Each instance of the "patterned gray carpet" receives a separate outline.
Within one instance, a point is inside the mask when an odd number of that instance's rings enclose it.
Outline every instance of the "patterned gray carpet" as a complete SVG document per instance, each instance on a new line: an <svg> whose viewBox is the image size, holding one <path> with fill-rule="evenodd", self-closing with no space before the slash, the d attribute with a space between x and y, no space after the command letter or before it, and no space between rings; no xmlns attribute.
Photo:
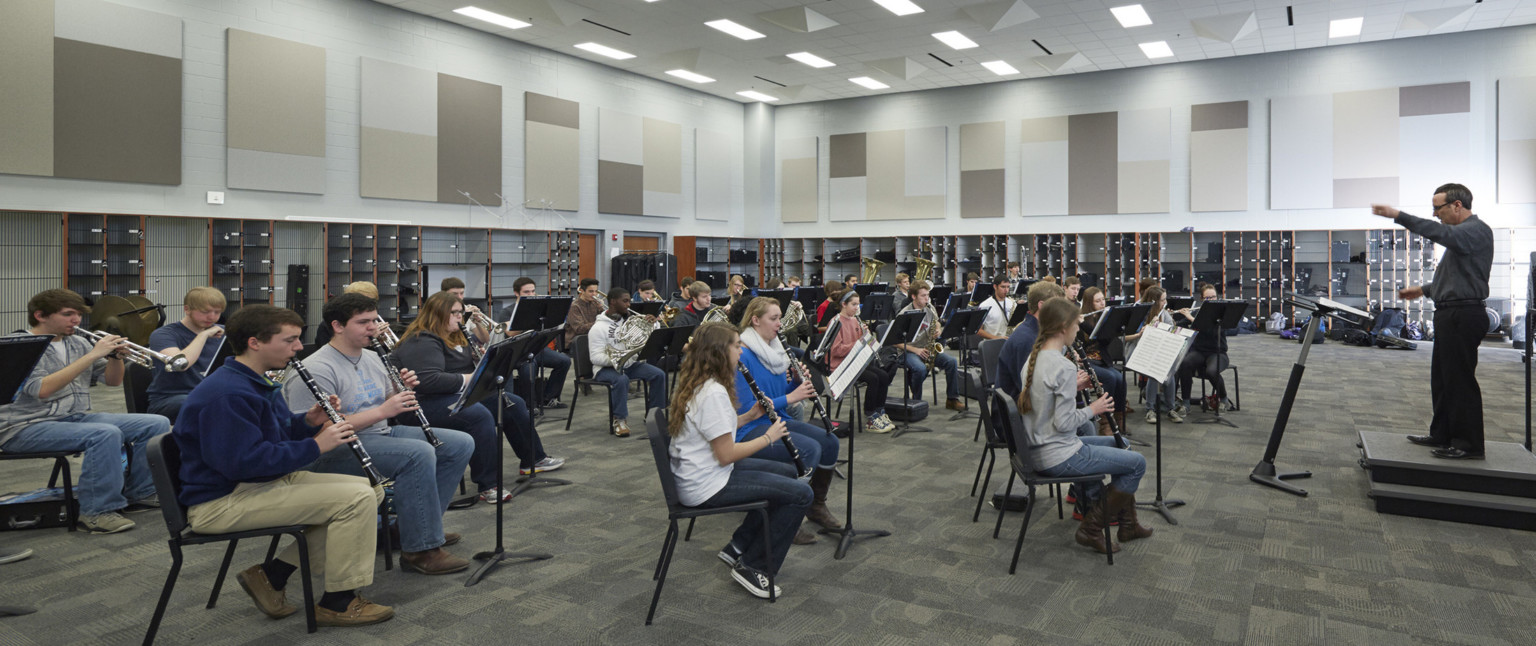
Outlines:
<svg viewBox="0 0 1536 646"><path fill-rule="evenodd" d="M1042 513L1027 537L1018 575L1006 572L1020 516L1011 513L1000 539L991 539L994 512L985 507L980 524L969 522L973 500L967 496L981 446L971 441L975 420L953 422L939 410L925 422L939 432L899 437L864 434L858 440L856 525L893 530L893 536L859 541L844 560L834 560L832 542L793 548L780 579L785 595L776 605L748 597L714 555L736 524L732 517L702 520L692 542L680 544L654 626L643 626L665 522L657 476L642 434L623 440L606 435L602 397L583 398L572 432L553 420L540 424L547 447L570 462L559 475L576 483L522 496L506 511L509 549L554 552L554 560L502 567L477 587L465 588L463 576L429 577L380 569L368 596L398 609L394 621L361 629L326 629L306 639L300 615L274 622L259 614L232 580L215 610L203 608L222 548L192 548L161 633L161 643L232 644L252 643L437 644L504 642L556 644L937 644L1418 643L1529 644L1536 534L1378 514L1372 511L1354 443L1357 429L1418 433L1427 423L1429 346L1410 352L1327 345L1315 347L1279 462L1313 471L1309 497L1299 498L1250 483L1246 477L1263 450L1297 345L1271 337L1235 337L1230 354L1242 370L1242 410L1228 416L1240 426L1164 425L1165 488L1189 504L1177 510L1178 527L1144 513L1156 536L1127 545L1113 566L1070 540L1076 524ZM109 537L45 530L0 533L0 546L35 549L34 558L0 567L0 604L32 604L39 613L0 620L0 644L133 643L141 640L170 561L158 514L138 514L138 529ZM1517 441L1523 432L1523 366L1514 350L1488 346L1480 368L1490 440ZM449 513L445 525L467 536L457 554L489 549L494 539L493 508L479 506ZM0 492L40 487L48 474L42 462L0 463ZM237 554L235 570L256 562L265 546L250 543ZM122 409L113 389L98 388L101 409ZM1136 420L1131 429L1150 441L1149 425ZM1150 472L1139 498L1154 496ZM832 494L841 501L844 483L836 481Z"/></svg>

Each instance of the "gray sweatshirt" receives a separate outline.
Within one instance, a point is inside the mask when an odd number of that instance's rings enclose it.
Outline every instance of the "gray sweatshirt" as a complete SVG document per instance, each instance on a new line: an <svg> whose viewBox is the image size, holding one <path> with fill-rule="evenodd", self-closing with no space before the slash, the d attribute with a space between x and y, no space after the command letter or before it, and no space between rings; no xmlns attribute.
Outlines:
<svg viewBox="0 0 1536 646"><path fill-rule="evenodd" d="M1437 220L1420 218L1401 212L1394 222L1446 248L1442 259L1436 268L1433 281L1424 287L1425 296L1435 301L1437 306L1480 305L1489 295L1489 280L1494 246L1491 228L1474 214L1458 225L1447 225Z"/></svg>
<svg viewBox="0 0 1536 646"><path fill-rule="evenodd" d="M1092 418L1092 412L1086 408L1078 408L1076 404L1077 367L1059 351L1042 351L1037 358L1032 382L1028 385L1032 410L1021 415L1033 449L1036 469L1047 469L1064 462L1084 446L1076 434L1077 428ZM1021 374L1021 383L1028 370L1027 363Z"/></svg>
<svg viewBox="0 0 1536 646"><path fill-rule="evenodd" d="M105 373L107 359L99 359L93 364L92 369L83 371L72 381L45 399L39 399L42 378L63 369L92 350L95 344L81 336L71 335L54 342L49 350L45 352L11 404L0 407L0 446L31 424L58 419L76 413L84 413L90 410L90 382L93 374L99 378Z"/></svg>

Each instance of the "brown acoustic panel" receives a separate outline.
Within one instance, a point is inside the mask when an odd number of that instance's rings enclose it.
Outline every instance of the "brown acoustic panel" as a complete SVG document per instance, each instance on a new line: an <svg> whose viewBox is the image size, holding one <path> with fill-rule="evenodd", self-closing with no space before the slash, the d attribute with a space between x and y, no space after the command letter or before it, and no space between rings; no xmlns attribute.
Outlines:
<svg viewBox="0 0 1536 646"><path fill-rule="evenodd" d="M1118 213L1118 114L1113 112L1069 116L1068 121L1068 181L1069 215Z"/></svg>
<svg viewBox="0 0 1536 646"><path fill-rule="evenodd" d="M227 95L227 146L247 150L319 157L325 157L326 109L326 52L323 48L230 28L227 35L228 66Z"/></svg>
<svg viewBox="0 0 1536 646"><path fill-rule="evenodd" d="M599 213L634 215L643 215L643 166L603 160L598 160L599 190L599 200L598 209Z"/></svg>
<svg viewBox="0 0 1536 646"><path fill-rule="evenodd" d="M473 201L488 206L501 205L502 131L501 114L502 98L500 86L443 74L438 74L437 202L467 204Z"/></svg>
<svg viewBox="0 0 1536 646"><path fill-rule="evenodd" d="M1470 112L1470 82L1457 82L1452 83L1405 87L1401 88L1399 94L1399 116L1404 117L1442 114L1465 113Z"/></svg>
<svg viewBox="0 0 1536 646"><path fill-rule="evenodd" d="M54 84L54 8L51 2L26 1L22 2L0 2L0 126L0 173L10 173L48 176L54 173Z"/></svg>
<svg viewBox="0 0 1536 646"><path fill-rule="evenodd" d="M1005 169L988 169L961 171L961 193L960 214L962 218L975 218L1002 217L1004 213L1005 187Z"/></svg>
<svg viewBox="0 0 1536 646"><path fill-rule="evenodd" d="M851 133L847 134L831 135L829 139L829 152L830 178L857 177L866 176L866 133Z"/></svg>
<svg viewBox="0 0 1536 646"><path fill-rule="evenodd" d="M525 92L525 120L576 129L580 127L579 106L577 102L557 98L531 92Z"/></svg>
<svg viewBox="0 0 1536 646"><path fill-rule="evenodd" d="M1248 127L1248 101L1236 101L1223 103L1199 104L1192 106L1192 118L1191 131L1223 130Z"/></svg>
<svg viewBox="0 0 1536 646"><path fill-rule="evenodd" d="M55 177L178 185L181 181L181 143L182 61L178 59L58 38L54 42L55 113L54 130Z"/></svg>

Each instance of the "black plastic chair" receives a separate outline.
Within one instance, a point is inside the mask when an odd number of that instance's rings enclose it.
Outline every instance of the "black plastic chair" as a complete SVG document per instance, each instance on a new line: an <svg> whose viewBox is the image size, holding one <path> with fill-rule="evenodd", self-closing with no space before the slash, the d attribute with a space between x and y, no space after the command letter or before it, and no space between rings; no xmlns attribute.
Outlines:
<svg viewBox="0 0 1536 646"><path fill-rule="evenodd" d="M575 388L572 395L572 400L566 422L566 431L570 429L577 403L583 386L599 386L611 392L612 384L594 379L595 373L594 366L591 361L589 349L589 341L587 335L579 335L573 340L570 355L574 363L575 381ZM611 399L608 399L608 411L607 424L611 424L613 413Z"/></svg>
<svg viewBox="0 0 1536 646"><path fill-rule="evenodd" d="M179 469L181 465L179 449L171 433L152 438L148 445L147 459L170 536L168 543L173 561L143 643L152 645L171 596L183 562L182 547L217 542L228 542L227 548L206 607L211 609L215 606L239 540L249 538L272 537L266 558L271 559L282 535L291 535L296 540L300 559L298 574L303 584L304 606L308 633L317 632L308 547L304 532L308 527L304 525L280 526L220 534L202 534L190 530L187 518L187 509L180 504L177 495L180 489Z"/></svg>
<svg viewBox="0 0 1536 646"><path fill-rule="evenodd" d="M79 452L63 451L32 453L0 452L0 460L45 459L53 460L54 464L47 487L51 489L62 479L65 499L66 518L68 530L72 532L77 530L79 510L78 502L75 497L68 458Z"/></svg>
<svg viewBox="0 0 1536 646"><path fill-rule="evenodd" d="M679 533L678 520L689 519L689 527L685 541L690 537L694 522L698 517L740 512L756 513L761 515L765 550L772 552L769 532L768 501L763 500L721 507L707 508L688 507L681 504L677 496L675 476L671 470L669 449L671 437L667 434L668 417L666 409L658 409L647 427L647 431L668 511L669 525L653 578L657 582L646 620L646 625L651 625L659 598L676 546ZM768 586L770 591L769 602L776 602L772 575Z"/></svg>
<svg viewBox="0 0 1536 646"><path fill-rule="evenodd" d="M1009 573L1015 573L1024 538L1035 510L1037 487L1050 485L1073 484L1086 485L1095 483L1102 484L1109 474L1103 473L1079 476L1052 477L1041 474L1034 468L1033 448L1030 444L1023 420L1013 399L1000 389L993 388L991 399L991 410L994 427L1007 444L1012 470L1004 496L1010 495L1015 480L1022 480L1028 489L1020 534L1017 538ZM1105 522L1103 532L1106 546L1113 546L1110 523ZM1000 508L993 536L997 538L1006 509ZM1113 565L1113 547L1106 554L1109 564Z"/></svg>
<svg viewBox="0 0 1536 646"><path fill-rule="evenodd" d="M996 449L1007 449L1007 443L1001 438L992 420L990 397L978 401L979 410L987 438L979 462L970 496L978 497L972 519L973 523L978 521L981 508L986 498L986 492L990 490L990 482L995 464ZM982 495L977 496L978 486ZM985 478L983 479L983 469L985 465Z"/></svg>
<svg viewBox="0 0 1536 646"><path fill-rule="evenodd" d="M132 363L126 363L122 385L126 409L129 414L143 414L148 413L148 395L147 391L154 377L154 373L151 369Z"/></svg>
<svg viewBox="0 0 1536 646"><path fill-rule="evenodd" d="M1000 363L1000 353L1007 339L987 339L981 343L978 348L981 358L982 382L981 386L984 396L976 398L978 402L983 402L987 399L991 389L997 385L997 375ZM973 442L979 439L987 416L984 409L978 420L976 432L973 438ZM970 373L964 373L968 377Z"/></svg>
<svg viewBox="0 0 1536 646"><path fill-rule="evenodd" d="M1232 395L1233 411L1241 411L1240 398L1240 382L1238 366L1229 363L1228 367L1222 370L1222 372L1232 371L1233 385L1231 391ZM1208 379L1202 375L1196 375L1201 384L1201 395L1202 399L1206 396L1207 390Z"/></svg>

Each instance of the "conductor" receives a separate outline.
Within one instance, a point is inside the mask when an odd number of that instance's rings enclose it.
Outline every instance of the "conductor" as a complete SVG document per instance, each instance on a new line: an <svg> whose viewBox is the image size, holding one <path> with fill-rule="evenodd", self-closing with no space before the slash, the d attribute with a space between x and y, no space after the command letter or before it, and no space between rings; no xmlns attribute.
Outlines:
<svg viewBox="0 0 1536 646"><path fill-rule="evenodd" d="M1436 335L1432 353L1431 386L1433 414L1428 435L1411 435L1406 438L1415 444L1433 447L1432 456L1445 459L1484 459L1484 430L1481 392L1475 375L1478 358L1478 345L1488 330L1485 309L1493 251L1492 229L1471 212L1472 194L1466 186L1452 183L1439 186L1432 197L1433 214L1439 221L1415 217L1386 205L1372 205L1372 211L1446 248L1430 285L1410 285L1399 290L1399 297L1410 300L1426 296L1436 302L1433 321Z"/></svg>

